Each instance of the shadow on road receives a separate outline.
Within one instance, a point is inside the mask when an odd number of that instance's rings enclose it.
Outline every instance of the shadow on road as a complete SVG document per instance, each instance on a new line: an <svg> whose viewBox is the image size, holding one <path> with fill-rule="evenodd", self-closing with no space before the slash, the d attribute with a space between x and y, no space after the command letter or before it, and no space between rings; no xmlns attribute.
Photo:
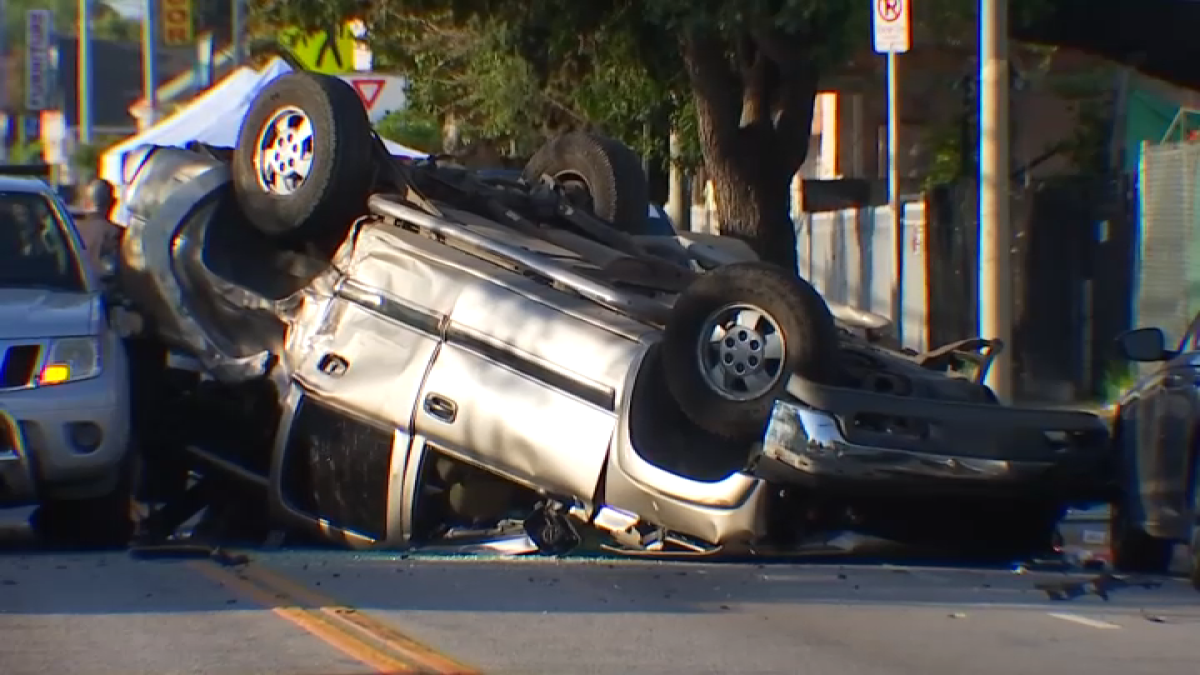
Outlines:
<svg viewBox="0 0 1200 675"><path fill-rule="evenodd" d="M1200 607L1200 596L1175 579L1110 586L1107 602L1086 585L1098 578L1095 572L1030 565L1020 566L964 567L960 561L918 551L869 547L865 554L800 556L748 562L663 562L595 557L499 559L479 556L443 556L367 553L315 549L251 550L215 575L200 573L196 566L223 567L203 553L137 561L126 551L100 552L55 551L42 548L26 529L10 521L0 527L0 609L9 614L96 614L224 611L262 608L237 590L238 582L223 583L221 574L268 579L272 587L290 587L278 597L309 604L343 605L370 611L499 613L696 613L728 611L732 605L785 603L890 605L897 606L979 603L1001 606L1034 603L1073 604L1105 602ZM1047 586L1068 589L1054 603Z"/></svg>

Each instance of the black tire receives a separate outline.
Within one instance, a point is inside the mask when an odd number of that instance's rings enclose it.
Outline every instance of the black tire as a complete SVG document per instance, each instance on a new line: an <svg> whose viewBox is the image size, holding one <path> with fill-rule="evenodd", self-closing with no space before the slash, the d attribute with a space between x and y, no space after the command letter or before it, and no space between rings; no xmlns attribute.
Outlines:
<svg viewBox="0 0 1200 675"><path fill-rule="evenodd" d="M715 435L733 440L751 439L761 435L774 403L785 388L791 373L823 384L834 382L840 372L838 333L832 316L823 298L809 283L773 265L757 262L746 262L719 267L700 276L677 299L666 327L663 359L668 388L686 415L698 426ZM783 357L778 365L780 376L765 392L737 401L718 388L703 372L701 341L714 314L735 305L750 305L762 311L778 329L783 345ZM762 366L770 368L763 357Z"/></svg>
<svg viewBox="0 0 1200 675"><path fill-rule="evenodd" d="M974 543L976 550L980 551L985 559L1009 562L1027 560L1037 556L1051 553L1059 539L1058 526L1064 514L1065 509L1055 506L1032 505L1024 507L1016 506L996 518L976 521L975 525L981 535Z"/></svg>
<svg viewBox="0 0 1200 675"><path fill-rule="evenodd" d="M31 515L29 523L35 535L45 543L52 546L82 549L104 549L123 548L129 544L135 532L136 524L132 511L133 505L129 482L123 479L113 492L95 498L72 500L50 500L42 503Z"/></svg>
<svg viewBox="0 0 1200 675"><path fill-rule="evenodd" d="M316 240L344 233L353 219L365 213L366 200L372 188L374 139L371 126L361 99L349 84L336 77L306 72L293 72L281 76L255 97L242 124L232 163L234 188L239 207L255 227L269 236ZM312 128L312 164L307 178L290 194L274 194L261 185L255 164L260 138L277 114L288 108L296 109L306 116Z"/></svg>
<svg viewBox="0 0 1200 675"><path fill-rule="evenodd" d="M1190 566L1188 570L1188 579L1195 590L1200 591L1200 524L1194 529L1188 552L1188 558Z"/></svg>
<svg viewBox="0 0 1200 675"><path fill-rule="evenodd" d="M1174 550L1174 542L1154 537L1142 530L1130 519L1128 507L1121 500L1111 505L1110 537L1113 565L1117 571L1142 574L1165 574L1169 572Z"/></svg>
<svg viewBox="0 0 1200 675"><path fill-rule="evenodd" d="M553 177L577 197L586 197L587 203L575 203L629 235L653 234L648 219L650 205L647 178L638 155L622 143L613 139L586 132L569 132L553 139L541 147L528 162L522 174L526 181L537 184L545 174Z"/></svg>

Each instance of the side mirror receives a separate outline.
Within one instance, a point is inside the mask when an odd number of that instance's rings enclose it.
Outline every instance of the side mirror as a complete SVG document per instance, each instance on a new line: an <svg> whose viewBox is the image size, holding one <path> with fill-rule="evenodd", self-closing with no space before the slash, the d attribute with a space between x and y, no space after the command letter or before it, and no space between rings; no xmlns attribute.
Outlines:
<svg viewBox="0 0 1200 675"><path fill-rule="evenodd" d="M1173 353L1167 350L1165 345L1166 339L1162 329L1152 327L1129 330L1119 335L1116 339L1116 345L1120 356L1128 360L1138 362L1154 362L1165 361L1172 357Z"/></svg>

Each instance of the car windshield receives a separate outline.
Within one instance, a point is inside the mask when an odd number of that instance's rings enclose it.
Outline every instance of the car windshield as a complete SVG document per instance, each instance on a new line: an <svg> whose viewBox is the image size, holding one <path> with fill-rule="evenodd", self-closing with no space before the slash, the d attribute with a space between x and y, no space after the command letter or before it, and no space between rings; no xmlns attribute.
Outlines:
<svg viewBox="0 0 1200 675"><path fill-rule="evenodd" d="M85 290L79 263L72 248L67 224L46 196L34 193L0 191L0 288L36 288L76 292Z"/></svg>

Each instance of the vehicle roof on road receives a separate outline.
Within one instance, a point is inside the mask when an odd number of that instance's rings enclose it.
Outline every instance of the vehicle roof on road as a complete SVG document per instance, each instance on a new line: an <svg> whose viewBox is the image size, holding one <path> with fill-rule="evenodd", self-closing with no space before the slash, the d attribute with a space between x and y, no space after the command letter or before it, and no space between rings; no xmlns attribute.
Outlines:
<svg viewBox="0 0 1200 675"><path fill-rule="evenodd" d="M37 194L44 194L49 195L54 193L48 184L38 178L21 176L12 176L0 174L0 191L21 192Z"/></svg>

